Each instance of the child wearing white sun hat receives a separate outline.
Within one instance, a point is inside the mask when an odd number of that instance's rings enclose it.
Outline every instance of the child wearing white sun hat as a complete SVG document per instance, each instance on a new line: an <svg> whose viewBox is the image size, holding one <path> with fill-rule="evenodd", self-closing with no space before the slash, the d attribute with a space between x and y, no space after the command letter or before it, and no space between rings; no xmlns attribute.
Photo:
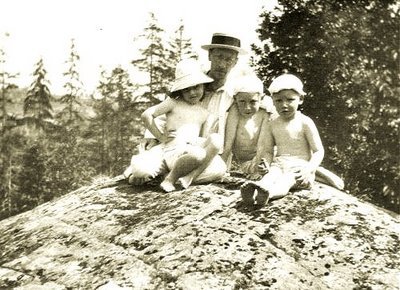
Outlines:
<svg viewBox="0 0 400 290"><path fill-rule="evenodd" d="M244 204L262 206L270 200L286 196L291 189L310 189L316 177L317 171L330 182L339 184L341 180L320 166L324 156L324 148L318 131L312 119L302 114L298 109L304 100L303 84L297 76L290 74L282 74L273 80L269 88L275 106L279 116L266 124L259 139L257 153L251 166L253 172L264 174L260 181L248 181L241 186L241 193Z"/></svg>
<svg viewBox="0 0 400 290"><path fill-rule="evenodd" d="M140 154L132 157L131 165L125 175L130 175L130 180L137 180L141 177L150 179L158 175L164 170L168 172L160 186L164 191L169 192L175 190L175 183L179 180L182 186L186 188L191 184L193 180L212 181L223 176L207 176L207 166L220 166L225 167L219 172L225 172L226 166L221 158L217 155L222 146L222 142L217 134L212 134L206 139L199 137L209 130L205 126L211 117L208 111L200 105L200 101L203 97L205 83L209 83L214 80L207 76L202 70L198 62L193 59L187 59L178 63L175 74L175 78L170 91L170 97L160 103L145 110L142 115L142 119L147 129L162 143L150 149L147 154ZM165 129L161 132L155 122L155 118L162 115L166 115ZM143 172L143 168L147 168L146 163L152 163L151 170Z"/></svg>
<svg viewBox="0 0 400 290"><path fill-rule="evenodd" d="M227 124L225 130L225 138L224 149L222 157L227 164L230 170L237 171L246 174L250 173L252 161L256 154L258 140L263 122L267 122L271 116L270 110L266 110L263 102L264 96L264 87L263 83L252 70L247 70L234 79L233 86L234 105L230 110L227 119ZM272 107L272 101L268 108Z"/></svg>
<svg viewBox="0 0 400 290"><path fill-rule="evenodd" d="M259 206L264 205L269 199L273 199L285 196L292 189L306 189L310 188L315 178L315 173L324 156L324 149L317 129L312 119L302 114L297 108L303 103L304 97L303 84L297 77L291 74L282 74L273 80L269 88L276 109L279 116L267 124L260 137L260 141L258 144L257 153L252 165L253 171L265 174L260 181L251 181L247 182L241 186L241 193L244 203L252 205L255 203ZM263 167L259 167L264 159ZM273 151L276 146L276 153Z"/></svg>

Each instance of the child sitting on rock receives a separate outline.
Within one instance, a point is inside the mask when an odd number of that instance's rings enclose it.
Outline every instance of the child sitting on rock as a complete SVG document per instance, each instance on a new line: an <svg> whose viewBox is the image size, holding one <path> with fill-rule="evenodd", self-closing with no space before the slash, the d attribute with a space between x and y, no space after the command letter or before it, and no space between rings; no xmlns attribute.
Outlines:
<svg viewBox="0 0 400 290"><path fill-rule="evenodd" d="M269 88L276 109L279 115L276 119L265 123L265 129L263 128L259 138L257 153L251 164L251 171L265 174L260 181L248 181L241 186L241 195L245 204L262 206L270 199L275 199L287 195L290 189L309 189L314 181L316 172L324 156L324 149L317 129L312 119L302 114L298 109L304 100L303 84L296 76L289 74L284 74L274 79ZM322 177L327 177L329 182L338 185L335 187L342 187L340 178L320 167ZM273 152L276 145L276 153Z"/></svg>
<svg viewBox="0 0 400 290"><path fill-rule="evenodd" d="M225 131L225 141L223 154L221 155L223 159L233 170L237 170L241 173L245 174L249 174L251 168L252 160L256 155L257 149L257 145L261 129L263 123L269 121L273 110L272 101L270 101L270 105L264 106L266 108L261 108L263 93L263 82L253 73L249 73L238 77L234 83L234 105L230 110L227 119ZM264 104L269 100L264 99Z"/></svg>
<svg viewBox="0 0 400 290"><path fill-rule="evenodd" d="M204 91L203 85L214 80L203 73L199 64L193 58L179 62L176 69L176 78L171 88L170 97L160 103L145 110L141 117L146 127L161 143L161 144L149 150L148 160L143 160L134 155L129 170L132 178L137 178L141 170L147 168L146 162L154 162L158 164L161 159L169 171L160 185L163 190L167 192L175 190L175 184L178 180L185 189L196 179L211 181L221 176L199 176L208 174L204 170L212 163L216 163L226 169L225 164L219 156L220 163L216 158L222 147L222 142L217 134L211 134L207 139L199 137L207 135L208 129L204 127L212 116L200 104ZM165 129L162 133L155 122L155 118L165 114L166 118ZM151 176L159 175L161 170L157 164ZM206 156L211 156L207 160Z"/></svg>

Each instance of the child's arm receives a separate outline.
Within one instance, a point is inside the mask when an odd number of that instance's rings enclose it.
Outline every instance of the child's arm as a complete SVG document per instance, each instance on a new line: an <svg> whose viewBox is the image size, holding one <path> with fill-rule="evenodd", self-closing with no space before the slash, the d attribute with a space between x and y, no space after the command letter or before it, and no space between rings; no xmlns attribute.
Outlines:
<svg viewBox="0 0 400 290"><path fill-rule="evenodd" d="M161 103L151 107L146 110L142 113L141 118L144 123L146 128L161 142L166 142L166 136L159 129L155 121L155 118L166 113L171 112L176 105L176 101L170 98L168 98L162 102Z"/></svg>
<svg viewBox="0 0 400 290"><path fill-rule="evenodd" d="M212 129L215 124L215 118L213 114L208 113L201 127L200 136L201 137L207 138L212 132Z"/></svg>
<svg viewBox="0 0 400 290"><path fill-rule="evenodd" d="M229 110L229 111L226 122L225 129L225 134L224 147L223 152L221 156L226 163L232 151L233 146L236 136L237 127L238 125L240 116L236 105L234 103Z"/></svg>
<svg viewBox="0 0 400 290"><path fill-rule="evenodd" d="M309 118L307 118L304 123L305 133L306 138L312 152L311 158L309 161L309 167L312 172L315 172L318 167L321 163L323 159L324 155L324 150L320 136L317 128L314 122Z"/></svg>
<svg viewBox="0 0 400 290"><path fill-rule="evenodd" d="M259 138L257 144L257 153L252 163L253 171L257 172L260 169L259 166L262 163L266 170L270 165L273 159L273 155L275 142L272 131L272 124L274 123L267 118L264 118L261 127ZM260 172L264 174L267 172Z"/></svg>
<svg viewBox="0 0 400 290"><path fill-rule="evenodd" d="M318 167L321 163L324 156L324 150L320 136L316 127L314 123L311 119L307 117L304 121L303 126L306 138L312 152L311 157L308 164L308 167L303 169L296 173L296 179L297 183L301 184L305 184L309 183L316 171Z"/></svg>

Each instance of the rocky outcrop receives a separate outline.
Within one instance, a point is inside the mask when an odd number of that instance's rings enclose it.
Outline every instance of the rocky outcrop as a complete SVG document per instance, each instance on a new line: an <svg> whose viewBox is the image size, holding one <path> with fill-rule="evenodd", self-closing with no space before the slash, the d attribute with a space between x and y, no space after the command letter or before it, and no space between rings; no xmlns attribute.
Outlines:
<svg viewBox="0 0 400 290"><path fill-rule="evenodd" d="M310 191L300 191L276 201L261 209L248 210L240 206L238 184L221 184L193 186L187 190L164 194L155 187L131 187L123 181L117 182L112 180L103 184L82 188L54 201L42 205L30 211L0 222L0 289L33 289L247 289L398 289L400 261L399 254L399 218L337 190L319 183Z"/></svg>

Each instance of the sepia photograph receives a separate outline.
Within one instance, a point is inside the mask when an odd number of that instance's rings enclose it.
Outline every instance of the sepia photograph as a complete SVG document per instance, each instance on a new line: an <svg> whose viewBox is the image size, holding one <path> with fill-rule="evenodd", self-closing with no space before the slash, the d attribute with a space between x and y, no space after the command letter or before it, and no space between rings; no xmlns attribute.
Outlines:
<svg viewBox="0 0 400 290"><path fill-rule="evenodd" d="M0 289L43 290L95 289L100 290L296 290L349 289L400 290L400 2L393 0L202 0L2 0L0 8Z"/></svg>

